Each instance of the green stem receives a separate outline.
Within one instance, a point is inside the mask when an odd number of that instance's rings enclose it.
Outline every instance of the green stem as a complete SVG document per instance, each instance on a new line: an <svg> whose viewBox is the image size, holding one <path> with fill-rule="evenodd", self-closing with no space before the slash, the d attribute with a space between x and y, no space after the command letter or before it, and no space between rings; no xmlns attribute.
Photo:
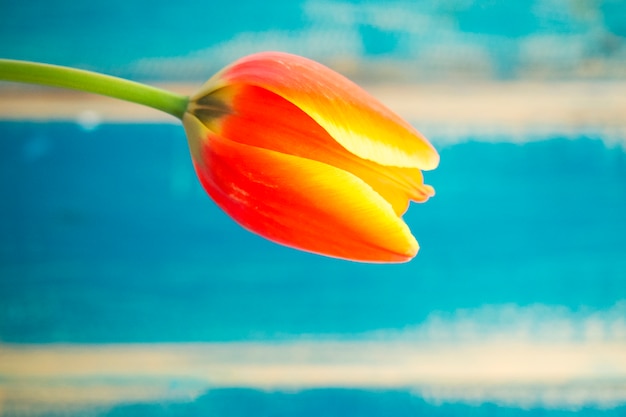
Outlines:
<svg viewBox="0 0 626 417"><path fill-rule="evenodd" d="M165 112L182 120L188 104L188 97L143 84L119 78L84 70L60 66L24 61L0 59L0 80L29 83L80 90L116 98L148 106Z"/></svg>

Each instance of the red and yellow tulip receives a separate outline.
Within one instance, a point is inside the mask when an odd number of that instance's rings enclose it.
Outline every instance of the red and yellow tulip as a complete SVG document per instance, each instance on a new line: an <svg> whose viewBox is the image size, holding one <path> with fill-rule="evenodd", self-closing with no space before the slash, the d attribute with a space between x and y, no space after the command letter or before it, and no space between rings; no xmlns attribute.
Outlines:
<svg viewBox="0 0 626 417"><path fill-rule="evenodd" d="M270 240L299 249L333 257L370 262L404 262L415 256L419 247L402 217L411 201L423 202L435 193L433 188L423 184L422 170L434 169L440 160L437 152L419 132L355 84L321 64L301 57L283 53L265 52L240 59L214 76L191 98L183 119L195 168L202 185L219 206L242 226Z"/></svg>

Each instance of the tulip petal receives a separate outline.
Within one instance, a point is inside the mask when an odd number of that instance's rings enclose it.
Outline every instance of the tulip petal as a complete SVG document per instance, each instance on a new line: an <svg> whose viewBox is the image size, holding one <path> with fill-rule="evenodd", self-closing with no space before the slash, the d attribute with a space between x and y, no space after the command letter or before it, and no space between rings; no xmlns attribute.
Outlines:
<svg viewBox="0 0 626 417"><path fill-rule="evenodd" d="M296 105L323 127L330 135L347 150L360 157L384 165L427 170L437 168L439 157L435 149L419 132L377 100L351 81L319 63L298 56L277 52L264 52L245 57L226 68L208 81L191 100L205 96L218 89L227 85L254 85L270 90Z"/></svg>
<svg viewBox="0 0 626 417"><path fill-rule="evenodd" d="M344 259L373 262L405 262L417 254L418 245L407 226L396 214L389 203L361 179L341 169L319 162L231 141L213 133L191 114L187 113L183 120L189 139L197 144L196 150L202 153L200 161L194 156L196 171L205 189L222 209L244 227L273 241L302 250Z"/></svg>
<svg viewBox="0 0 626 417"><path fill-rule="evenodd" d="M230 110L226 116L214 117L215 105L211 104L205 117L204 111L194 112L210 130L230 140L240 143L272 150L322 162L350 172L360 178L372 187L391 204L397 214L403 214L406 210L410 200L423 202L435 193L432 187L424 185L421 171L415 168L403 168L381 165L375 162L362 159L347 151L330 136L318 123L296 106L273 92L254 86L228 86L211 93L211 102L227 103ZM197 106L206 106L204 102Z"/></svg>

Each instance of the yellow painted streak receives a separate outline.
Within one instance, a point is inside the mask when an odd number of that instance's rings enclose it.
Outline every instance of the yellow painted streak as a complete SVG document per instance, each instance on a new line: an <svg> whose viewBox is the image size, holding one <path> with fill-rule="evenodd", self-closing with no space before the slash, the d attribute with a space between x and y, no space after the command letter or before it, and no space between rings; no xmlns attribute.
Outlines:
<svg viewBox="0 0 626 417"><path fill-rule="evenodd" d="M0 385L3 391L20 386L27 388L43 383L51 386L89 380L101 383L105 378L154 381L176 379L202 382L208 386L246 386L262 388L290 387L295 388L322 386L377 387L393 387L438 384L559 384L581 380L610 379L626 383L626 347L623 342L554 343L494 341L453 344L394 342L309 341L276 343L137 344L99 345L0 345Z"/></svg>
<svg viewBox="0 0 626 417"><path fill-rule="evenodd" d="M441 125L455 127L522 129L541 126L582 128L587 127L626 128L626 81L609 82L560 82L553 83L525 82L453 84L395 85L364 86L366 90L420 130L425 125ZM175 118L149 108L88 94L59 90L17 86L0 85L0 120L76 120L86 111L94 112L105 122L176 122ZM182 94L188 94L196 90L198 86L179 84L159 85Z"/></svg>

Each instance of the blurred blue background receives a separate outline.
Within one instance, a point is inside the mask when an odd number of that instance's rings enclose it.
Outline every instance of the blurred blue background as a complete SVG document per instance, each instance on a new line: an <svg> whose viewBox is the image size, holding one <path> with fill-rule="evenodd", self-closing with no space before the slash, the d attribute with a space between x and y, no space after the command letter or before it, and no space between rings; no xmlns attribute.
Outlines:
<svg viewBox="0 0 626 417"><path fill-rule="evenodd" d="M485 1L463 0L424 1L370 1L280 0L267 3L245 0L236 3L183 0L174 2L112 1L77 2L72 0L39 1L24 3L3 0L0 7L0 55L17 59L28 59L89 68L127 77L150 79L205 80L216 70L240 56L260 50L276 49L304 55L342 68L347 75L374 78L391 71L409 81L446 77L493 78L538 77L545 78L598 77L624 77L626 54L624 43L626 30L624 2L619 0L577 0Z"/></svg>
<svg viewBox="0 0 626 417"><path fill-rule="evenodd" d="M0 83L0 187L0 413L4 415L320 415L507 415L624 415L626 411L626 111L620 99L626 77L626 2L603 0L487 1L312 1L237 2L53 1L15 2L0 0L0 57L70 65L148 82L200 84L225 64L245 54L273 48L317 59L368 87L390 84L430 89L431 97L450 89L481 106L482 89L500 91L501 85L568 86L564 96L540 95L545 100L560 99L577 109L566 121L550 113L524 118L543 103L525 100L522 111L509 110L525 127L472 123L472 106L440 104L444 117L408 117L440 150L442 165L424 176L438 194L425 204L413 205L405 216L422 249L412 262L400 265L356 264L299 252L270 243L239 228L214 205L195 180L182 127L165 121L106 120L94 110L89 121L68 112L67 117L16 117L10 111L17 86ZM241 354L223 360L245 376L211 373L222 359L210 359L216 347L243 346ZM122 347L133 346L147 358L160 358L142 368ZM315 368L334 363L338 373L310 382ZM343 380L345 363L358 367L362 379ZM585 116L587 99L600 101L597 118ZM428 366L411 362L434 353L432 379ZM284 365L291 383L270 382ZM254 379L245 374L260 365L272 368ZM307 345L306 356L289 350L293 342ZM398 374L403 368L415 369L408 380ZM473 356L472 346L482 346L484 355ZM114 361L124 364L123 370L109 370ZM197 357L194 345L210 352ZM404 357L410 365L394 368ZM362 359L363 351L378 360Z"/></svg>

